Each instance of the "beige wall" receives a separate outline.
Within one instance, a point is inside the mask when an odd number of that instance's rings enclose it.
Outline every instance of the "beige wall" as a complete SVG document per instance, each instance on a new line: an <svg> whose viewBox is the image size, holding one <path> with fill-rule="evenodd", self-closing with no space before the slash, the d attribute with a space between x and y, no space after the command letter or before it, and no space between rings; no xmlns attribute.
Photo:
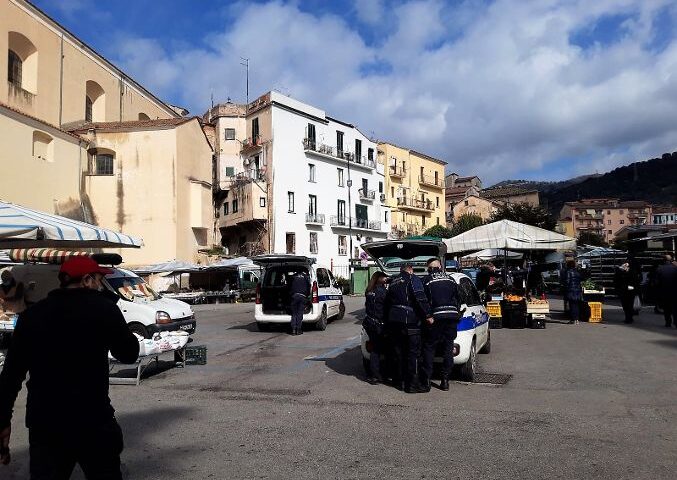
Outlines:
<svg viewBox="0 0 677 480"><path fill-rule="evenodd" d="M81 177L81 163L83 169L87 159L85 141L80 141L72 136L4 108L0 106L0 190L0 198L31 208L50 213L57 213L82 220L79 185ZM51 137L47 158L41 159L33 155L33 138L35 131Z"/></svg>
<svg viewBox="0 0 677 480"><path fill-rule="evenodd" d="M37 51L37 82L34 88L28 85L30 75L24 75L24 87L31 90L30 94L19 91L8 84L5 77L0 83L0 101L8 104L53 125L59 125L83 121L85 116L86 81L91 80L99 84L105 92L105 118L93 118L100 121L137 120L139 113L145 113L151 118L169 118L177 116L166 106L127 80L123 80L121 73L110 66L101 58L77 45L79 41L52 22L35 13L32 7L22 0L0 0L0 70L6 77L10 32L17 32L27 38ZM62 37L63 41L63 70L61 64ZM59 88L63 71L63 91Z"/></svg>
<svg viewBox="0 0 677 480"><path fill-rule="evenodd" d="M477 196L468 196L468 197L456 203L453 208L453 217L455 221L461 216L468 213L480 215L484 221L488 220L493 212L497 210L495 204L488 200Z"/></svg>

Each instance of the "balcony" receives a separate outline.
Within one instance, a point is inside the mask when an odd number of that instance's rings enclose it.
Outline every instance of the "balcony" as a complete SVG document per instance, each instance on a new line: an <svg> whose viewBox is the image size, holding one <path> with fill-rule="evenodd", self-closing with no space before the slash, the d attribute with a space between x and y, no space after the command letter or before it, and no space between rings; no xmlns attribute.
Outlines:
<svg viewBox="0 0 677 480"><path fill-rule="evenodd" d="M414 236L419 234L421 227L415 224L406 223L404 224L400 224L392 228L392 237L398 239L404 238L408 236Z"/></svg>
<svg viewBox="0 0 677 480"><path fill-rule="evenodd" d="M644 211L636 211L632 212L628 212L628 218L631 219L643 219L647 218L648 214L648 212Z"/></svg>
<svg viewBox="0 0 677 480"><path fill-rule="evenodd" d="M575 217L578 220L603 220L604 218L603 214L601 213L592 214L582 213L577 213Z"/></svg>
<svg viewBox="0 0 677 480"><path fill-rule="evenodd" d="M444 182L443 178L427 175L419 175L419 183L426 186L433 187L441 189L444 189Z"/></svg>
<svg viewBox="0 0 677 480"><path fill-rule="evenodd" d="M406 169L402 167L399 167L395 165L391 165L389 168L389 172L391 177L403 178L406 174Z"/></svg>
<svg viewBox="0 0 677 480"><path fill-rule="evenodd" d="M247 138L242 142L241 151L242 154L247 154L257 150L261 148L263 144L263 142L259 134L256 136Z"/></svg>
<svg viewBox="0 0 677 480"><path fill-rule="evenodd" d="M368 170L372 170L376 167L374 159L370 159L365 156L361 156L356 158L354 154L346 151L339 151L334 149L334 147L320 143L313 139L305 138L303 142L304 153L327 159L350 165Z"/></svg>
<svg viewBox="0 0 677 480"><path fill-rule="evenodd" d="M382 227L380 221L370 221L366 219L360 219L342 216L330 216L330 226L338 228L348 228L373 231L380 231Z"/></svg>
<svg viewBox="0 0 677 480"><path fill-rule="evenodd" d="M397 206L401 209L406 210L429 211L434 211L435 207L432 201L428 199L423 200L421 199L406 197L397 197Z"/></svg>
<svg viewBox="0 0 677 480"><path fill-rule="evenodd" d="M313 225L324 225L325 221L325 215L323 214L311 213L306 213L305 222L306 224Z"/></svg>
<svg viewBox="0 0 677 480"><path fill-rule="evenodd" d="M359 197L361 200L365 200L372 201L374 200L376 196L376 191L367 189L361 188L359 190L358 188Z"/></svg>
<svg viewBox="0 0 677 480"><path fill-rule="evenodd" d="M259 176L251 176L244 174L230 177L229 194L226 202L228 205L228 213L224 213L224 205L219 206L218 228L227 228L250 222L264 222L268 220L268 211L266 206L261 206L261 198L267 198L267 190L265 182L258 180ZM233 200L237 201L236 205L237 211L233 212Z"/></svg>
<svg viewBox="0 0 677 480"><path fill-rule="evenodd" d="M384 193L380 193L379 196L381 204L386 202L386 194Z"/></svg>

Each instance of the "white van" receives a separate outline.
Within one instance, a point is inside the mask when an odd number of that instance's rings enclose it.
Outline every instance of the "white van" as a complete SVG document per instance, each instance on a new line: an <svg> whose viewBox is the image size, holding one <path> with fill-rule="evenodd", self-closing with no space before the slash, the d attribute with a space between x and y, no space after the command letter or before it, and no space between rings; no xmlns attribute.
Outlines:
<svg viewBox="0 0 677 480"><path fill-rule="evenodd" d="M291 278L299 271L308 274L311 286L311 301L306 307L303 318L303 324L313 324L317 330L325 330L329 319L339 319L343 318L345 311L342 292L334 278L329 268L316 264L314 258L292 255L273 254L253 257L252 261L265 269L256 289L255 317L259 330L268 331L271 324L291 324L291 298L290 294Z"/></svg>
<svg viewBox="0 0 677 480"><path fill-rule="evenodd" d="M140 277L130 271L119 268L112 268L115 272L105 276L104 285L118 295L120 299L117 304L121 311L131 331L147 338L160 331L184 330L191 334L196 331L196 323L194 313L187 303L172 299L161 297ZM49 292L59 287L58 273L61 265L35 263L10 266L16 282L22 282L28 287L25 294L27 303L34 303L46 297Z"/></svg>
<svg viewBox="0 0 677 480"><path fill-rule="evenodd" d="M458 354L454 356L454 364L461 378L466 381L473 381L477 367L477 353L489 353L491 349L489 323L489 316L471 279L463 273L449 273L457 283L461 304L462 317L459 322L455 342L459 347ZM417 276L422 277L427 274L426 267L427 260L434 257L439 258L444 266L446 251L446 246L442 241L420 240L388 240L366 243L361 246L378 264L383 272L390 276L399 274L401 266L406 263L411 263ZM366 331L362 329L361 338L363 360L367 370L370 351L370 343ZM435 362L441 362L441 355L435 358Z"/></svg>

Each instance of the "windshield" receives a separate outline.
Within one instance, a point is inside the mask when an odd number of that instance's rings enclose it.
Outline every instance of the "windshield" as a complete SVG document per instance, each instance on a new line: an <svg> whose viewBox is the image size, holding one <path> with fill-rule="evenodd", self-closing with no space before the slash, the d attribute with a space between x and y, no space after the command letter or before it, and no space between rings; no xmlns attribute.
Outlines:
<svg viewBox="0 0 677 480"><path fill-rule="evenodd" d="M416 257L407 259L403 259L398 257L384 257L380 259L386 272L386 273L395 274L399 272L401 266L408 264L412 264L415 274L419 276L427 274L427 261L432 257L428 256L418 256Z"/></svg>
<svg viewBox="0 0 677 480"><path fill-rule="evenodd" d="M135 298L142 298L150 300L156 300L161 297L140 277L115 277L113 278L106 278L106 280L112 289L117 293L125 300L130 301L134 301Z"/></svg>

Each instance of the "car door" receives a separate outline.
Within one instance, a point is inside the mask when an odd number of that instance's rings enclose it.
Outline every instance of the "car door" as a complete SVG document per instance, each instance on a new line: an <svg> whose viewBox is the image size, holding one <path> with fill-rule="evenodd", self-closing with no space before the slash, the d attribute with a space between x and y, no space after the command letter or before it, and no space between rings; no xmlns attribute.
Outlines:
<svg viewBox="0 0 677 480"><path fill-rule="evenodd" d="M330 280L332 296L334 302L336 307L337 313L340 311L340 305L342 301L342 291L340 287L336 281L331 271L327 270Z"/></svg>
<svg viewBox="0 0 677 480"><path fill-rule="evenodd" d="M333 296L331 290L332 287L330 278L328 272L325 268L317 268L316 275L317 275L318 293L321 302L324 302L327 308L327 316L331 317L337 313L338 309L333 299L332 301Z"/></svg>
<svg viewBox="0 0 677 480"><path fill-rule="evenodd" d="M487 320L483 314L484 309L478 292L470 279L465 277L460 280L461 287L464 292L468 307L467 307L475 326L475 334L477 338L477 344L478 350L486 342L488 329L488 324ZM467 311L465 315L469 315Z"/></svg>

